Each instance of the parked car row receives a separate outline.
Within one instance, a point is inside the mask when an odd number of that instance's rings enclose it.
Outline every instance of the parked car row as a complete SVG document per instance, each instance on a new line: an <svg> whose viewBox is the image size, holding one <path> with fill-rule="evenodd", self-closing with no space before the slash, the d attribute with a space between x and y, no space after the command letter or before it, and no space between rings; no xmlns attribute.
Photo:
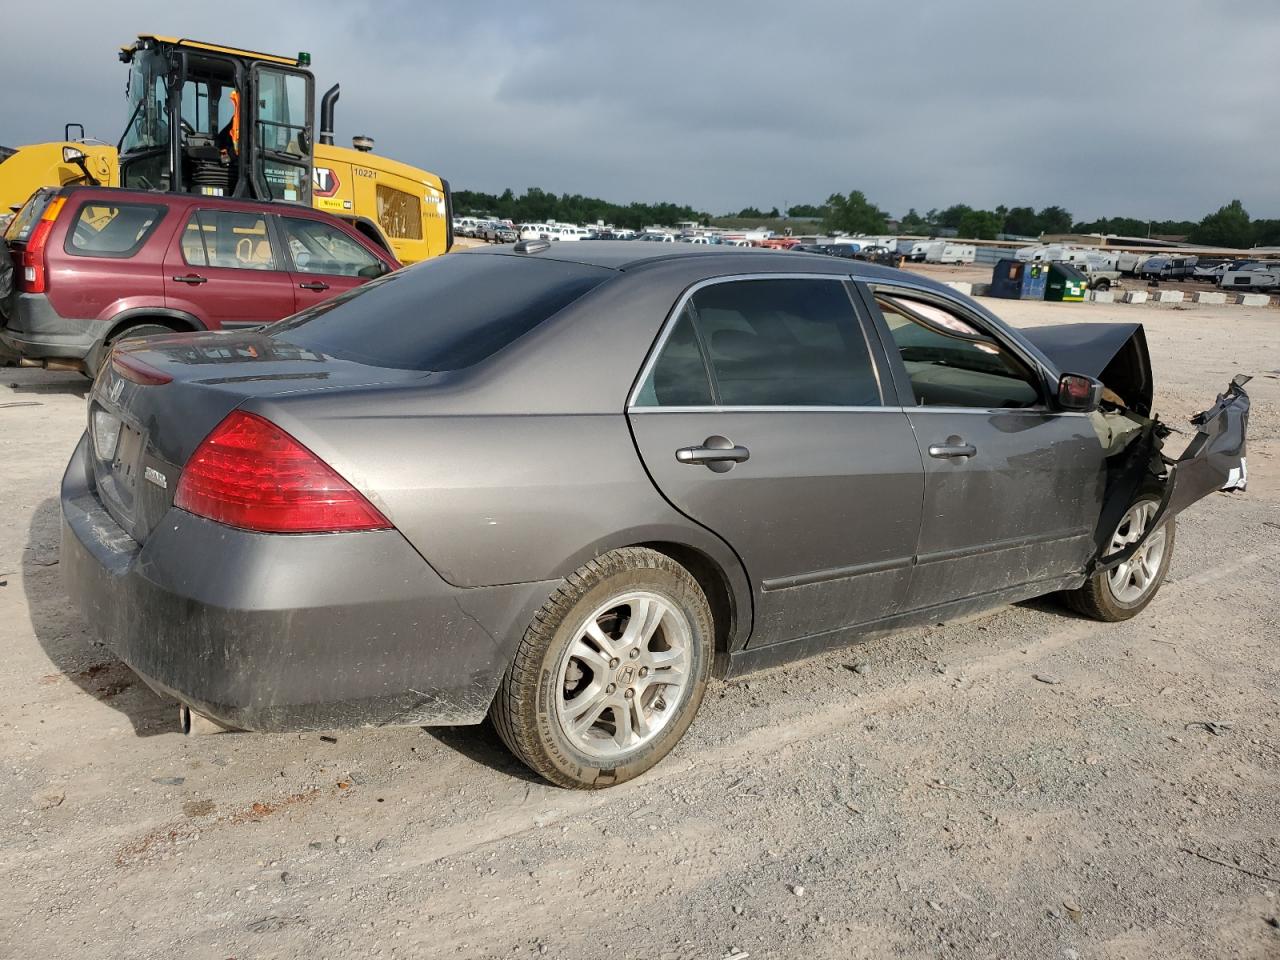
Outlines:
<svg viewBox="0 0 1280 960"><path fill-rule="evenodd" d="M0 251L0 347L23 363L79 369L92 377L113 344L123 339L179 331L216 330L274 322L399 268L395 257L348 221L306 206L227 199L209 196L87 187L49 187L36 191L8 224Z"/></svg>

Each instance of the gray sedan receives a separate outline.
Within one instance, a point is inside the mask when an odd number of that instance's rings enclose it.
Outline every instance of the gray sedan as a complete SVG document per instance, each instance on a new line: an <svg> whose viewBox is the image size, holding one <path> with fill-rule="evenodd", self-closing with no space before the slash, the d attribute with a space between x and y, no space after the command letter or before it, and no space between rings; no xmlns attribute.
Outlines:
<svg viewBox="0 0 1280 960"><path fill-rule="evenodd" d="M490 716L507 745L536 772L564 787L603 787L638 776L670 751L695 717L709 679L809 655L870 634L1059 591L1076 610L1107 621L1131 617L1152 601L1171 559L1175 513L1217 488L1242 488L1248 398L1238 381L1198 418L1193 443L1176 459L1161 449L1168 429L1153 416L1151 367L1140 325L1075 324L1020 334L953 290L911 274L817 255L663 245L529 242L435 258L269 326L241 333L161 336L119 347L92 390L87 429L63 479L63 565L70 594L106 644L154 688L178 701L184 727L273 731L351 726L476 724Z"/></svg>

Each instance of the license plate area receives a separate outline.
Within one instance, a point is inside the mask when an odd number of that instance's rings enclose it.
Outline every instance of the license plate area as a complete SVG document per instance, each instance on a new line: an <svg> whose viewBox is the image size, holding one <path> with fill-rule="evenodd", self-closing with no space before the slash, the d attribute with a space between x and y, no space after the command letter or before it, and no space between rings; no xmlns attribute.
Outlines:
<svg viewBox="0 0 1280 960"><path fill-rule="evenodd" d="M134 516L139 484L142 478L142 454L144 439L141 432L126 422L121 422L113 453L109 461L98 459L95 467L100 495L104 505L115 518L127 526Z"/></svg>

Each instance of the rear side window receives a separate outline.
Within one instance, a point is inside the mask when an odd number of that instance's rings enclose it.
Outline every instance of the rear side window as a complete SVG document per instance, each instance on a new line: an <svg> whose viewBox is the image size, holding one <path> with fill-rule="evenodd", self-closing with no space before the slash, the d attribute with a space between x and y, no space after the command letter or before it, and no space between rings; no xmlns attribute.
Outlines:
<svg viewBox="0 0 1280 960"><path fill-rule="evenodd" d="M718 404L725 406L879 406L881 402L875 372L861 326L842 281L822 279L761 279L719 283L697 290L691 300L696 325L711 368Z"/></svg>
<svg viewBox="0 0 1280 960"><path fill-rule="evenodd" d="M612 270L581 264L504 255L456 254L433 259L387 276L315 306L267 328L269 335L323 354L380 367L427 371L447 371L467 368L496 353L614 275Z"/></svg>
<svg viewBox="0 0 1280 960"><path fill-rule="evenodd" d="M165 207L146 204L113 204L91 201L82 204L76 212L64 246L65 252L75 255L98 257L127 258L136 254L164 215Z"/></svg>
<svg viewBox="0 0 1280 960"><path fill-rule="evenodd" d="M710 380L694 327L690 308L685 307L636 397L636 406L647 407L710 406L713 402Z"/></svg>
<svg viewBox="0 0 1280 960"><path fill-rule="evenodd" d="M225 210L201 210L192 214L183 232L182 249L184 259L189 266L263 270L276 270L281 269L272 243L265 216L260 214Z"/></svg>

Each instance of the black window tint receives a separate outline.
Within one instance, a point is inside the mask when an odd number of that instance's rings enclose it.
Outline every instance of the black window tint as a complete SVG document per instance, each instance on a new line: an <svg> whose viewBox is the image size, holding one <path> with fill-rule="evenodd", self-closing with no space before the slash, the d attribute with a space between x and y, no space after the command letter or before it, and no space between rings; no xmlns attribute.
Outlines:
<svg viewBox="0 0 1280 960"><path fill-rule="evenodd" d="M730 406L879 406L879 392L868 350L858 320L842 282L830 280L780 279L734 281L714 284L697 291L692 298L702 342L706 345L720 404Z"/></svg>
<svg viewBox="0 0 1280 960"><path fill-rule="evenodd" d="M640 390L636 402L636 406L707 406L713 403L710 383L703 357L693 326L688 308L682 313Z"/></svg>
<svg viewBox="0 0 1280 960"><path fill-rule="evenodd" d="M877 295L877 301L904 363L917 405L984 408L1017 408L1035 405L1041 401L1033 376L1021 362L962 317L933 304L901 298Z"/></svg>
<svg viewBox="0 0 1280 960"><path fill-rule="evenodd" d="M63 247L67 253L85 256L127 258L137 253L163 215L164 208L152 205L87 202L79 206Z"/></svg>
<svg viewBox="0 0 1280 960"><path fill-rule="evenodd" d="M489 357L612 276L613 271L588 265L515 256L454 254L421 263L408 270L397 272L313 307L268 328L270 335L313 351L376 366L401 369L443 371L463 369Z"/></svg>

